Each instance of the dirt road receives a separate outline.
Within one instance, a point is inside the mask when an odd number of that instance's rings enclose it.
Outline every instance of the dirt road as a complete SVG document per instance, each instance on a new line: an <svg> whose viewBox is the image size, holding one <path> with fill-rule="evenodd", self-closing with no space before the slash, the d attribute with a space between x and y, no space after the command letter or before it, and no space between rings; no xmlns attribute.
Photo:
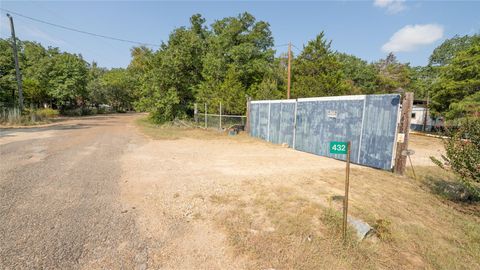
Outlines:
<svg viewBox="0 0 480 270"><path fill-rule="evenodd" d="M101 116L68 121L55 126L41 128L1 130L0 145L0 263L2 269L32 269L39 268L62 269L230 269L250 268L248 258L235 255L226 243L226 235L213 224L225 206L220 205L227 195L253 193L250 181L257 181L263 186L290 181L292 186L297 182L308 183L319 170L343 169L343 162L299 152L245 137L238 139L224 138L211 140L190 138L175 140L153 140L140 133L132 121L139 115L128 115ZM323 193L342 194L342 183L331 180L331 185L322 187ZM354 169L363 170L358 165Z"/></svg>
<svg viewBox="0 0 480 270"><path fill-rule="evenodd" d="M125 150L125 146L131 141L134 131L126 127L130 115L121 117L98 117L89 119L70 121L58 126L44 128L5 130L1 130L0 147L1 162L0 167L0 264L2 269L26 269L45 268L58 269L81 268L108 268L112 269L142 267L146 265L146 243L137 232L134 214L123 206L120 199L121 157Z"/></svg>

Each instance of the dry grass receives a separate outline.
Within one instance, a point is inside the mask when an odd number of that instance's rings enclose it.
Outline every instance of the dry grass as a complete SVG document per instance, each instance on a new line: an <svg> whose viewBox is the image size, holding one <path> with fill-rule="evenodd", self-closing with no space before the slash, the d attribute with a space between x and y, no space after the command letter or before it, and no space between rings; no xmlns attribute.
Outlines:
<svg viewBox="0 0 480 270"><path fill-rule="evenodd" d="M279 187L272 191L262 188L257 192L254 200L234 202L231 209L224 214L219 216L217 221L220 226L226 230L229 242L239 256L246 256L252 262L251 269L351 269L361 265L367 268L372 268L376 264L371 258L375 257L375 248L370 244L360 244L356 242L354 232L349 228L346 245L343 244L341 237L341 214L335 210L310 201L297 195L295 190L285 187Z"/></svg>
<svg viewBox="0 0 480 270"><path fill-rule="evenodd" d="M229 242L238 256L245 256L254 262L251 268L262 269L268 268L281 269L362 269L379 268L414 269L419 268L442 269L478 269L480 265L480 220L475 216L453 209L438 195L430 193L425 187L425 182L415 181L409 178L399 177L387 172L368 169L357 169L352 172L351 207L351 215L367 220L374 228L377 235L360 242L355 241L352 229L349 233L348 245L344 247L341 240L341 201L329 199L322 203L315 199L325 184L319 175L316 182L307 180L293 185L267 186L251 181L246 188L253 194L229 200L222 196L222 203L230 203L230 209L217 217L217 224L227 232ZM431 171L420 169L418 173L421 177L425 177L425 171L432 178ZM322 175L329 175L325 181L332 181L336 174L323 172ZM443 179L446 175L440 172L436 177ZM342 182L341 176L334 185Z"/></svg>
<svg viewBox="0 0 480 270"><path fill-rule="evenodd" d="M417 179L397 176L389 172L364 167L354 166L351 173L350 214L367 222L375 228L376 235L361 242L355 241L350 230L346 248L341 242L341 208L344 185L344 170L341 162L281 148L244 136L230 137L214 131L194 130L151 126L140 123L141 128L151 129L144 132L157 133L156 138L198 138L202 140L179 140L174 146L164 141L160 153L166 152L176 156L175 163L190 164L185 170L188 182L188 190L194 189L195 184L213 181L214 185L207 184L200 194L205 210L194 219L202 221L213 219L218 229L226 235L228 244L234 256L249 263L248 269L480 269L480 222L478 202L466 202L454 199L459 194L448 189L456 183L453 176L434 167L416 167ZM421 138L419 143L412 142L412 148L416 150L417 159L425 157L436 151L438 147L428 147L427 139ZM190 158L193 154L198 159L209 159L210 165L197 166ZM224 183L217 193L218 183ZM175 181L181 179L177 173Z"/></svg>
<svg viewBox="0 0 480 270"><path fill-rule="evenodd" d="M161 125L157 125L149 121L148 117L141 117L136 120L136 124L142 132L153 139L158 140L174 140L182 138L188 138L211 139L226 136L222 133L209 130L205 130L197 128L193 128L178 126L168 123Z"/></svg>

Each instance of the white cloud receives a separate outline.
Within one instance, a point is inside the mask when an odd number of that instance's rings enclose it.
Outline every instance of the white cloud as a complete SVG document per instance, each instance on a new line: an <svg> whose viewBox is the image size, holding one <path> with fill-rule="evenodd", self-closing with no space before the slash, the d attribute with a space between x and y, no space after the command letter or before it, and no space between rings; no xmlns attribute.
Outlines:
<svg viewBox="0 0 480 270"><path fill-rule="evenodd" d="M386 9L388 13L394 14L402 11L406 9L405 0L374 0L374 6L375 6Z"/></svg>
<svg viewBox="0 0 480 270"><path fill-rule="evenodd" d="M412 51L423 45L427 45L432 43L442 38L444 30L442 26L435 24L426 24L424 25L408 25L402 28L392 35L389 41L382 46L382 50L385 52L405 52Z"/></svg>

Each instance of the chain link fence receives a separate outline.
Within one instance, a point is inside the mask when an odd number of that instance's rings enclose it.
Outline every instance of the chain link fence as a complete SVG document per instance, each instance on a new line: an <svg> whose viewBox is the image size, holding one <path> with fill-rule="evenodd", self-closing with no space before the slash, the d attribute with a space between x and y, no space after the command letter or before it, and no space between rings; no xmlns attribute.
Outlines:
<svg viewBox="0 0 480 270"><path fill-rule="evenodd" d="M208 113L208 106L204 104L204 109L205 108L203 112L199 112L197 104L195 104L194 117L193 121L195 126L201 128L206 128L204 129L210 128L222 130L226 130L233 127L241 127L242 130L246 123L246 115L227 115L223 114L221 104L218 114Z"/></svg>

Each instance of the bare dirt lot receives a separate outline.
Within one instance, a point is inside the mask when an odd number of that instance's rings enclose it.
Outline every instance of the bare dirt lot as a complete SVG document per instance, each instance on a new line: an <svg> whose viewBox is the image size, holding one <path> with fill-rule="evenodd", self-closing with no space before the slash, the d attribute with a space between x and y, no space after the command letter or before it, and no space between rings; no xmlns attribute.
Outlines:
<svg viewBox="0 0 480 270"><path fill-rule="evenodd" d="M438 183L450 183L452 177L431 166L428 156L441 154L441 140L413 135L411 146L416 152L412 158L419 179L400 177L384 171L352 165L350 213L376 227L376 235L357 243L352 229L345 247L341 241L341 197L344 186L344 162L300 152L254 139L244 135L230 137L218 132L172 127L155 127L138 118L144 116L127 114L67 121L55 126L35 129L3 130L0 139L0 209L1 225L0 265L7 269L28 268L223 269L356 269L360 268L431 269L478 269L480 265L480 221L476 205L465 206L434 194Z"/></svg>

